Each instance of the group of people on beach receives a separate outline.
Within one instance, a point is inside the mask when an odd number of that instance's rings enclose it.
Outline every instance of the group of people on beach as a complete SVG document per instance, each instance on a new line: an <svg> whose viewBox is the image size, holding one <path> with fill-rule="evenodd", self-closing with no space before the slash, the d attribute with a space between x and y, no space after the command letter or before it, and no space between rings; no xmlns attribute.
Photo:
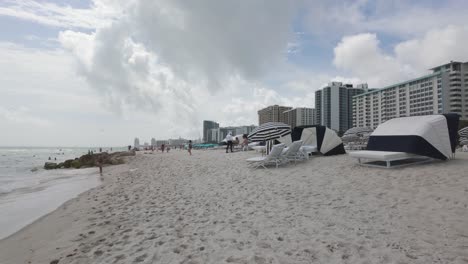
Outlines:
<svg viewBox="0 0 468 264"><path fill-rule="evenodd" d="M233 145L236 144L236 145L240 143L238 137L233 137L231 132L230 131L226 137L226 141L227 145L226 148L226 152L227 154L230 149L231 153L233 152ZM248 140L246 135L242 135L243 139L241 145L241 146L244 151L248 146Z"/></svg>
<svg viewBox="0 0 468 264"><path fill-rule="evenodd" d="M165 144L161 144L161 145L160 149L163 154L166 149L167 154L170 150L170 146L166 146ZM189 140L188 145L188 152L191 156L192 154L192 140ZM182 150L184 148L181 144L181 146L179 146L179 150ZM177 149L177 146L175 146L175 149ZM158 150L157 147L156 150Z"/></svg>

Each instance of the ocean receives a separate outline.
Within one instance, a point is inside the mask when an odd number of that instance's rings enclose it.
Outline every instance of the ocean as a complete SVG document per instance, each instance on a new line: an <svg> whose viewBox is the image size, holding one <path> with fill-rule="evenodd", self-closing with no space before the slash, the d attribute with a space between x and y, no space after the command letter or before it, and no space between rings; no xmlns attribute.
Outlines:
<svg viewBox="0 0 468 264"><path fill-rule="evenodd" d="M88 150L99 151L95 148L25 147L0 147L0 239L7 237L44 215L56 209L62 204L83 192L100 185L100 178L97 168L75 169L43 170L44 162L49 161L49 156L51 162L61 162L86 154ZM122 148L112 148L113 151L121 151L126 149ZM102 150L111 152L109 147Z"/></svg>

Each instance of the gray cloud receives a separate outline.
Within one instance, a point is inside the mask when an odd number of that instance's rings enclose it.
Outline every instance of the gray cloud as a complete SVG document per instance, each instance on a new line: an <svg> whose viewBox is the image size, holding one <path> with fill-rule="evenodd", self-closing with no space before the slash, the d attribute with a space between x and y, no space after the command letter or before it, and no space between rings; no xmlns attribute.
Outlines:
<svg viewBox="0 0 468 264"><path fill-rule="evenodd" d="M266 72L270 67L281 59L291 36L293 6L292 2L260 0L239 2L210 0L198 1L161 1L143 0L138 2L131 15L136 37L142 41L150 49L158 54L162 62L167 64L176 72L185 79L198 79L202 76L213 91L222 88L225 79L237 75L249 80L256 80Z"/></svg>
<svg viewBox="0 0 468 264"><path fill-rule="evenodd" d="M295 6L289 2L277 0L273 1L261 0L239 2L210 0L198 1L160 1L140 0L134 2L121 19L109 26L98 28L95 33L89 34L69 30L60 33L59 41L75 55L79 73L104 99L109 108L123 115L129 110L150 112L170 126L174 125L180 129L190 127L192 135L199 129L199 124L211 110L205 98L230 103L229 89L237 89L236 94L244 96L252 91L251 85L259 80L284 58L292 32L292 19Z"/></svg>

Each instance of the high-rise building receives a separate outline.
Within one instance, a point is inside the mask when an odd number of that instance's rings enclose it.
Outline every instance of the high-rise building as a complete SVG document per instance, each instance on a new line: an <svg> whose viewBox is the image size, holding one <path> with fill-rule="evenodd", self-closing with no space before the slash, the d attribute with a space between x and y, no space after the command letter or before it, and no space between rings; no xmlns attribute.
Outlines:
<svg viewBox="0 0 468 264"><path fill-rule="evenodd" d="M340 82L331 82L325 87L315 92L316 110L316 119L317 123L328 127L336 131L344 132L353 126L353 119L352 104L353 96L367 91L367 84L362 84L354 88L352 84L344 84Z"/></svg>
<svg viewBox="0 0 468 264"><path fill-rule="evenodd" d="M234 136L236 135L247 134L247 135L257 127L253 125L249 125L251 126L237 126L223 127L219 128L218 133L218 137L219 141L218 142L223 140L227 135L229 133L230 133Z"/></svg>
<svg viewBox="0 0 468 264"><path fill-rule="evenodd" d="M219 125L215 128L213 128L208 131L206 140L203 141L206 143L217 143L221 141L226 137L228 133L231 133L233 136L243 134L248 134L256 128L256 126L255 125L243 126L239 126L221 127L220 128Z"/></svg>
<svg viewBox="0 0 468 264"><path fill-rule="evenodd" d="M211 140L212 137L211 134L212 129L219 128L219 124L213 121L210 121L207 120L203 121L203 142L208 143L216 142Z"/></svg>
<svg viewBox="0 0 468 264"><path fill-rule="evenodd" d="M156 146L156 142L155 138L152 138L151 140L151 144L152 146Z"/></svg>
<svg viewBox="0 0 468 264"><path fill-rule="evenodd" d="M468 62L463 63L462 62L452 62L432 68L432 73L421 77L385 87L354 96L353 101L353 115L354 125L360 127L370 127L375 128L381 123L393 118L400 117L447 113L451 112L460 114L462 120L468 120Z"/></svg>
<svg viewBox="0 0 468 264"><path fill-rule="evenodd" d="M235 128L235 135L246 134L248 135L250 133L258 126L253 125L249 125L247 126L239 126Z"/></svg>
<svg viewBox="0 0 468 264"><path fill-rule="evenodd" d="M258 111L259 123L259 125L261 125L268 122L284 122L282 113L288 110L292 110L292 107L273 105L274 106L269 106L265 108Z"/></svg>
<svg viewBox="0 0 468 264"><path fill-rule="evenodd" d="M300 126L315 125L315 117L316 113L314 108L311 108L299 107L283 112L283 120L284 120L286 124L290 125L291 127L292 128Z"/></svg>
<svg viewBox="0 0 468 264"><path fill-rule="evenodd" d="M135 138L134 141L134 148L138 149L140 147L139 138Z"/></svg>
<svg viewBox="0 0 468 264"><path fill-rule="evenodd" d="M156 145L157 147L161 147L162 144L167 145L169 145L169 141L167 140L156 140Z"/></svg>
<svg viewBox="0 0 468 264"><path fill-rule="evenodd" d="M188 141L189 140L180 137L177 139L169 139L168 141L168 145L174 146L178 146L186 144Z"/></svg>
<svg viewBox="0 0 468 264"><path fill-rule="evenodd" d="M322 90L317 90L315 93L315 124L321 125L322 115Z"/></svg>

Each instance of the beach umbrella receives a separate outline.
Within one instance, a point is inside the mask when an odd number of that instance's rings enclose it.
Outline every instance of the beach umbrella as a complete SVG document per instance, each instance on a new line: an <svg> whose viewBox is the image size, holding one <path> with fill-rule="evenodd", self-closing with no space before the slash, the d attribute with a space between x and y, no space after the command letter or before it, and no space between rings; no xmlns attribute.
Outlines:
<svg viewBox="0 0 468 264"><path fill-rule="evenodd" d="M265 141L267 142L266 152L268 155L273 145L273 141L280 138L291 134L291 127L286 124L278 122L270 122L263 124L253 130L248 136L249 142L260 142Z"/></svg>
<svg viewBox="0 0 468 264"><path fill-rule="evenodd" d="M459 143L461 145L468 145L468 138L466 137L461 137Z"/></svg>
<svg viewBox="0 0 468 264"><path fill-rule="evenodd" d="M468 138L468 127L467 127L460 129L458 132L458 133L460 136L461 137Z"/></svg>
<svg viewBox="0 0 468 264"><path fill-rule="evenodd" d="M277 139L287 135L291 133L291 128L290 126L283 123L277 122L269 122L264 124L263 124L256 128L248 135L248 139L253 142L257 142L266 141Z"/></svg>

